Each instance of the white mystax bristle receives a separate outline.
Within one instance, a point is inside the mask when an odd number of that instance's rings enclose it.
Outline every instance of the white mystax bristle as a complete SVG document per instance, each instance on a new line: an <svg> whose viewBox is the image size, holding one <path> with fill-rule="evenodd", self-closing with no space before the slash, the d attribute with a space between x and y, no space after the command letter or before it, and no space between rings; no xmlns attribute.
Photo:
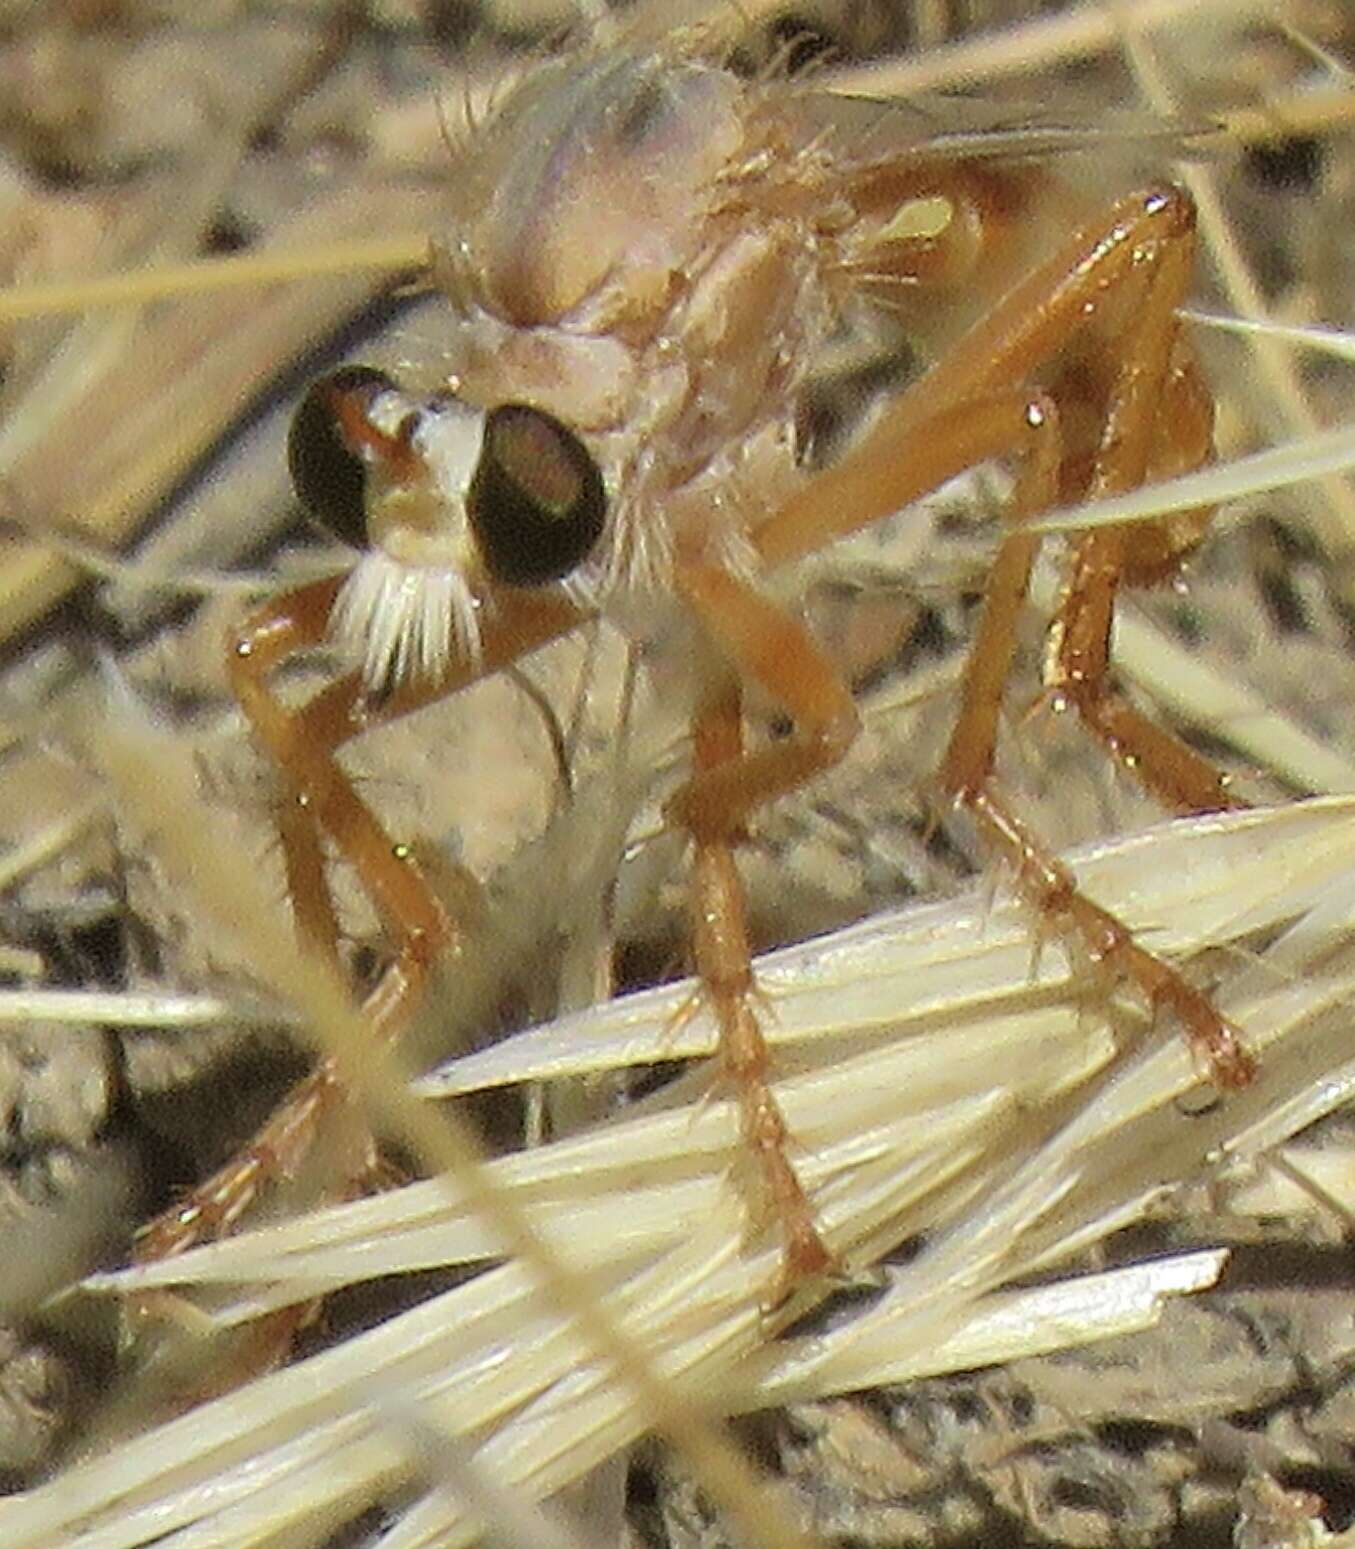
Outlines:
<svg viewBox="0 0 1355 1549"><path fill-rule="evenodd" d="M458 660L477 665L482 651L478 611L481 605L459 568L407 564L377 549L364 555L344 582L331 615L329 634L347 660L360 667L366 691L376 696L412 682L441 678Z"/></svg>

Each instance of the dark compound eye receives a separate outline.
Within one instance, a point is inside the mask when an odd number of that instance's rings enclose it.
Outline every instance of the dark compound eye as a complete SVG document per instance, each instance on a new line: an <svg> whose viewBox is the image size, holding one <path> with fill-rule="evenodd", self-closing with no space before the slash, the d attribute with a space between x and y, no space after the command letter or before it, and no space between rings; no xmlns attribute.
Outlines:
<svg viewBox="0 0 1355 1549"><path fill-rule="evenodd" d="M599 469L579 439L552 417L529 406L509 404L492 410L486 417L481 455L468 493L468 516L488 572L498 581L513 586L541 585L563 577L583 560L601 535L606 513L605 490Z"/></svg>
<svg viewBox="0 0 1355 1549"><path fill-rule="evenodd" d="M366 463L345 432L345 426L362 417L374 397L396 386L387 375L369 366L347 366L312 384L293 416L288 437L288 464L295 493L310 514L340 540L360 548L367 545L365 492Z"/></svg>

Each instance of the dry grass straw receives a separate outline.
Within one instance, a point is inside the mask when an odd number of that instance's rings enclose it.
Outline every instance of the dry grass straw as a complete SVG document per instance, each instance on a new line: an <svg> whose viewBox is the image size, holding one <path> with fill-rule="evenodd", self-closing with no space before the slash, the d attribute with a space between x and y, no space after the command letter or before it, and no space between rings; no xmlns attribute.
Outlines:
<svg viewBox="0 0 1355 1549"><path fill-rule="evenodd" d="M1333 1068L1331 1050L1355 984L1349 930L1355 860L1355 805L1342 799L1170 825L1082 858L1078 875L1159 950L1178 957L1225 949L1218 1001L1265 1062L1265 1080L1201 1115L1181 1109L1199 1074L1168 1028L1128 1060L1115 1057L1117 1041L1145 1036L1134 1007L1110 1006L1052 941L1032 968L1029 918L1015 903L982 895L890 915L767 960L759 977L774 1007L782 1102L805 1148L800 1167L830 1238L850 1262L868 1263L902 1237L926 1231L929 1243L865 1316L828 1335L767 1345L776 1323L759 1310L778 1268L775 1235L748 1242L741 1192L727 1172L738 1129L728 1104L699 1097L495 1163L484 1177L434 1121L370 1074L372 1057L341 993L297 975L250 873L226 859L170 747L126 712L103 752L119 791L190 873L205 920L241 931L264 977L302 1008L366 1100L451 1176L274 1227L97 1283L109 1289L228 1287L227 1323L373 1275L514 1258L378 1329L202 1408L0 1511L7 1544L133 1545L174 1527L180 1544L292 1543L427 1470L409 1439L408 1412L499 1485L547 1497L654 1424L680 1426L653 1385L638 1406L632 1380L590 1353L607 1345L596 1315L718 1413L1052 1349L1150 1321L1162 1294L1209 1284L1221 1260L1205 1255L993 1298L1006 1281L1052 1264L1144 1213L1167 1184L1275 1144L1345 1098L1355 1067ZM703 1017L672 1033L672 1016L691 986L674 986L575 1017L456 1064L434 1083L443 1092L710 1052L713 1037ZM451 1498L434 1489L404 1516L390 1543L470 1543L477 1530ZM552 1262L550 1294L541 1296L542 1258ZM1259 956L1236 948L1270 939Z"/></svg>
<svg viewBox="0 0 1355 1549"><path fill-rule="evenodd" d="M507 1262L356 1339L208 1405L0 1510L7 1544L136 1545L172 1528L180 1545L308 1542L313 1529L428 1474L428 1460L410 1441L409 1415L497 1485L546 1498L658 1423L664 1401L595 1359L598 1312L664 1375L717 1414L1010 1359L1146 1325L1164 1295L1211 1284L1222 1257L1200 1254L997 1296L1005 1282L1052 1265L1144 1214L1175 1181L1253 1160L1347 1097L1355 1063L1332 1061L1355 983L1350 931L1355 871L1355 804L1336 798L1245 815L1182 821L1079 858L1078 875L1159 950L1181 958L1211 950L1224 965L1216 998L1264 1061L1264 1080L1201 1115L1183 1107L1199 1076L1171 1029L1147 1030L1133 1006L1110 1005L1051 941L1032 970L1029 919L1017 904L977 894L884 917L766 960L759 975L774 1007L782 1102L805 1149L800 1166L828 1236L849 1262L867 1264L902 1238L926 1232L926 1246L862 1317L817 1336L766 1343L778 1324L759 1309L778 1268L775 1235L748 1240L742 1192L727 1172L738 1129L728 1103L699 1096L491 1164L491 1187L459 1157L452 1176L238 1237L169 1262L98 1280L103 1289L226 1288L225 1324L365 1278L443 1265ZM444 1092L710 1052L712 1032L700 1017L674 1036L671 1017L691 986L673 986L564 1021L452 1066L434 1084ZM267 917L166 768L174 752L135 727L107 756L123 800L140 803L197 877L205 913L261 920L258 960L267 963ZM402 1518L389 1543L471 1543L479 1529L452 1497L432 1488ZM291 971L287 985L354 1077L372 1061L340 997L317 993ZM363 1080L387 1120L438 1161L452 1155L433 1118ZM541 1248L522 1241L523 1226L573 1269L541 1295ZM146 795L149 758L171 806ZM1118 1042L1145 1038L1137 1054L1117 1058Z"/></svg>
<svg viewBox="0 0 1355 1549"><path fill-rule="evenodd" d="M223 1326L365 1279L438 1266L491 1266L466 1283L361 1336L195 1410L0 1506L0 1534L7 1546L286 1545L312 1544L365 1507L404 1492L410 1500L386 1545L467 1544L508 1500L546 1500L655 1426L687 1444L706 1486L743 1520L752 1543L808 1543L717 1435L716 1416L1011 1358L1147 1326L1165 1297L1211 1285L1222 1256L1197 1254L1010 1291L1008 1282L1057 1265L1153 1208L1181 1180L1245 1170L1347 1096L1355 1068L1339 1051L1354 984L1355 805L1341 797L1237 816L1185 820L1077 855L1078 876L1155 950L1199 968L1265 1065L1258 1085L1200 1114L1186 1105L1199 1076L1171 1029L1147 1029L1136 1006L1105 994L1057 939L1033 948L1029 916L1005 895L982 892L893 914L766 959L758 974L773 1006L781 1101L804 1151L797 1161L830 1241L860 1270L905 1240L926 1244L861 1316L816 1335L772 1340L787 1320L762 1311L778 1265L775 1233L750 1230L730 1105L689 1077L643 1109L554 1144L482 1165L448 1116L407 1095L401 1073L372 1058L340 987L296 966L282 928L197 806L183 752L116 694L96 747L117 795L160 840L204 929L237 932L258 976L351 1076L355 1092L440 1175L392 1194L250 1232L174 1261L96 1280L97 1290L211 1290ZM226 361L210 380L168 346L153 374L202 410L165 442L125 436L90 471L53 456L61 419L21 421L4 466L29 493L22 519L74 512L114 544L223 423L265 347L282 355L329 325L368 278L331 290L307 284L230 312L209 296L196 320L166 311L161 338L207 334ZM422 1083L428 1097L710 1054L707 1019L673 1020L690 987L677 986L579 1013L452 1065ZM1214 729L1285 779L1311 790L1355 790L1350 762L1254 695L1161 651L1161 636L1131 620L1119 631L1118 658L1188 721ZM1338 473L1355 461L1350 428L1308 435L1106 507L1103 518L1128 519ZM910 70L1015 70L1114 42L1110 13L1089 7L1022 31L1000 56L943 54ZM18 629L72 581L64 561L31 548L0 586L0 629ZM145 375L145 358L85 343L100 364L77 394L68 375L42 400L70 416ZM1348 1168L1298 1158L1315 1185L1348 1206L1355 1197ZM551 1546L569 1532L529 1512L512 1522L513 1543ZM357 231L405 219L363 197L344 219ZM334 206L279 246L344 226ZM1289 330L1289 340L1349 350L1350 338ZM1183 9L1166 3L1135 13L1145 28ZM1351 537L1338 501L1328 536ZM90 324L107 346L118 323ZM1255 9L1217 3L1220 19Z"/></svg>

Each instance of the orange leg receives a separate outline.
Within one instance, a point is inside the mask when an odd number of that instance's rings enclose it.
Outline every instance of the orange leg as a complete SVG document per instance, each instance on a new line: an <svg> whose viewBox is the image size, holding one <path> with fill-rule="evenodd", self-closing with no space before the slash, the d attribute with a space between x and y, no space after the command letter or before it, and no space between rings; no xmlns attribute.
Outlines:
<svg viewBox="0 0 1355 1549"><path fill-rule="evenodd" d="M798 1280L825 1271L833 1261L817 1232L812 1209L786 1155L790 1134L769 1082L769 1051L753 1005L754 985L743 890L729 837L694 836L691 908L694 965L719 1027L719 1054L725 1080L739 1103L743 1144L759 1168L765 1196L785 1231L785 1290ZM741 741L740 695L732 682L726 692L706 702L693 725L696 770L711 770L739 756Z"/></svg>
<svg viewBox="0 0 1355 1549"><path fill-rule="evenodd" d="M697 742L698 761L692 776L669 801L668 817L696 837L737 841L750 814L758 807L794 789L841 759L859 730L859 713L847 687L801 625L781 608L715 565L680 561L676 574L677 589L725 660L744 681L755 683L793 718L793 735L752 753L743 753L736 744L724 757L702 756L702 742Z"/></svg>
<svg viewBox="0 0 1355 1549"><path fill-rule="evenodd" d="M381 1031L394 1033L416 1004L432 963L460 947L456 924L423 877L407 847L393 841L354 791L333 756L339 745L373 725L402 716L488 675L577 625L584 615L556 594L504 594L496 597L484 627L481 655L476 663L459 663L440 679L409 683L378 705L365 704L357 676L343 678L296 711L285 708L268 687L268 676L286 657L323 640L337 584L329 579L301 589L264 607L232 638L230 650L232 685L255 733L286 776L284 798L305 822L283 825L283 846L297 849L288 859L289 883L298 888L297 915L303 947L329 949L325 938L332 930L332 906L317 904L306 895L324 885L323 870L297 842L298 833L323 831L361 875L378 908L397 936L397 955L366 1007Z"/></svg>
<svg viewBox="0 0 1355 1549"><path fill-rule="evenodd" d="M720 1027L722 1061L740 1099L745 1140L758 1160L765 1188L785 1231L787 1248L782 1290L831 1262L787 1157L786 1127L767 1082L768 1052L750 1002L753 980L733 849L755 809L798 787L841 759L857 733L860 718L847 686L798 622L747 584L708 562L679 561L675 576L677 590L737 681L754 683L791 716L794 735L767 747L744 752L739 733L739 698L727 685L702 708L695 724L695 771L669 802L668 817L692 834L696 853L694 908L697 970ZM935 454L938 480L988 457L1015 454L1022 458L1022 482L1039 492L1028 504L1044 506L1060 461L1057 415L1048 400L1025 393L1009 393L947 409L926 425L920 439ZM1034 538L1018 534L1012 552L1033 551ZM999 690L1007 669L1004 655L998 679ZM1028 555L1017 593L1024 592Z"/></svg>
<svg viewBox="0 0 1355 1549"><path fill-rule="evenodd" d="M494 671L575 626L584 615L555 594L519 594L497 599L485 626L481 659L476 665L458 664L443 680L407 684L379 706L366 706L356 676L341 679L296 711L285 707L268 688L268 677L287 657L322 642L341 577L310 584L259 609L228 642L232 685L256 733L283 773L277 818L301 950L336 960L338 929L325 876L322 832L357 869L397 939L396 957L366 1000L363 1008L376 1033L396 1037L415 1007L433 964L461 944L456 923L421 874L407 847L392 840L354 791L333 756L339 744L375 724L410 712ZM142 1261L167 1258L229 1230L270 1179L294 1173L311 1146L318 1122L344 1095L329 1061L323 1060L297 1085L246 1147L182 1201L151 1221L139 1236L135 1256ZM353 1168L359 1175L371 1169L375 1152L368 1146Z"/></svg>
<svg viewBox="0 0 1355 1549"><path fill-rule="evenodd" d="M985 395L1009 380L1034 380L1089 331L1113 360L1089 475L1075 484L1094 496L1134 487L1152 475L1197 466L1211 455L1211 419L1197 375L1179 340L1175 318L1193 257L1193 210L1185 193L1168 186L1124 198L1019 285L891 411L856 450L783 506L753 537L768 566L794 559L901 507L960 470L966 439L983 440L977 418ZM1255 1065L1235 1033L1179 973L1137 945L1124 924L1080 894L1074 881L1010 812L991 778L999 712L1014 649L1013 634L1038 540L1018 530L1005 539L986 589L984 614L966 673L962 709L942 770L943 785L974 814L985 834L1016 864L1022 889L1041 912L1074 928L1096 959L1128 975L1154 1007L1167 1006L1221 1085L1241 1086L1252 1078ZM1109 636L1118 582L1168 575L1201 536L1208 513L1194 513L1182 521L1093 533L1077 545L1072 578L1052 634L1050 684L1110 750L1156 794L1178 808L1209 810L1237 804L1214 767L1107 690ZM1037 458L1026 463L1012 516L1017 523L1056 501L1077 462L1066 447L1059 468ZM992 444L967 460L974 463L1001 450Z"/></svg>
<svg viewBox="0 0 1355 1549"><path fill-rule="evenodd" d="M1234 1031L1185 977L1140 947L1120 920L1081 895L1071 874L1046 851L1011 811L991 780L998 712L1014 629L1034 554L1032 538L1019 532L1005 541L986 589L984 615L973 647L963 706L941 774L945 788L972 812L982 829L1016 864L1023 889L1046 915L1072 925L1096 960L1133 981L1154 1009L1162 1005L1175 1014L1192 1046L1222 1086L1243 1086L1254 1077L1254 1063ZM1048 683L1059 700L1072 706L1101 741L1164 803L1183 810L1213 810L1238 805L1215 766L1116 696L1108 687L1110 633L1117 585L1133 563L1132 534L1109 528L1091 533L1078 543L1063 605L1052 629ZM1166 249L1155 273L1146 283L1139 324L1119 363L1103 434L1091 470L1087 492L1100 497L1136 487L1150 471L1164 403L1171 410L1190 379L1169 376L1177 308L1188 271L1189 245L1177 244ZM1019 490L1012 514L1018 522L1053 502L1057 488ZM1209 438L1186 416L1184 428L1196 431L1196 463L1209 456ZM1179 442L1168 451L1176 463L1183 459Z"/></svg>
<svg viewBox="0 0 1355 1549"><path fill-rule="evenodd" d="M322 868L308 852L311 841L300 836L324 832L359 870L381 913L398 932L397 974L413 988L422 982L435 955L455 943L454 925L406 857L356 795L332 756L334 744L312 734L302 713L293 713L277 699L268 685L269 674L289 656L323 641L337 584L326 579L263 606L237 633L230 644L229 663L232 687L259 740L272 755L283 776L282 802L291 808L280 826L293 896L301 944L306 950L331 952L332 905L317 903L313 892L326 889ZM347 736L362 728L350 715Z"/></svg>
<svg viewBox="0 0 1355 1549"><path fill-rule="evenodd" d="M784 1270L773 1299L779 1301L800 1280L829 1269L833 1259L817 1232L812 1210L786 1154L790 1135L769 1083L770 1056L753 1003L754 983L743 890L733 851L753 810L839 760L857 732L859 718L849 692L797 622L743 583L712 565L680 565L677 586L732 669L698 709L693 726L693 773L668 804L668 817L691 834L694 851L692 891L693 952L698 977L719 1029L719 1054L725 1077L739 1104L743 1142L759 1168L764 1194L785 1235ZM794 717L796 734L782 743L750 753L743 750L740 680L756 681Z"/></svg>
<svg viewBox="0 0 1355 1549"><path fill-rule="evenodd" d="M1173 734L1154 723L1109 688L1109 649L1115 597L1120 583L1151 585L1176 575L1182 557L1198 542L1211 511L1187 513L1168 524L1092 531L1077 543L1062 604L1051 628L1045 680L1055 705L1073 707L1089 730L1165 806L1182 812L1222 810L1245 805L1229 792L1227 777ZM1184 291L1185 274L1179 261L1173 270L1164 269L1149 297L1151 310L1140 325L1141 348L1128 356L1120 372L1126 407L1119 410L1121 421L1132 417L1133 425L1121 436L1110 423L1092 468L1087 493L1094 497L1114 495L1136 487L1149 477L1170 476L1200 467L1212 457L1212 409L1192 362L1172 358L1169 346L1176 327L1172 314ZM1158 384L1157 402L1139 390L1148 376Z"/></svg>
<svg viewBox="0 0 1355 1549"><path fill-rule="evenodd" d="M753 545L768 568L806 556L904 507L972 464L1010 449L990 446L991 438L974 433L975 452L966 463L958 460L972 401L1010 390L1012 383L1040 381L1040 371L1094 324L1107 299L1135 286L1167 247L1193 247L1194 211L1182 189L1168 185L1127 196L1078 232L1054 256L1024 279L916 384L906 391L853 451L790 499L752 534Z"/></svg>

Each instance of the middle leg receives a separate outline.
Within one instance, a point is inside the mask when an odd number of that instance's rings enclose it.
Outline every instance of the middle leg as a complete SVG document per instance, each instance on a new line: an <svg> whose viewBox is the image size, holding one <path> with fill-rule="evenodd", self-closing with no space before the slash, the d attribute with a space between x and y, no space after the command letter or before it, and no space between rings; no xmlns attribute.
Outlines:
<svg viewBox="0 0 1355 1549"><path fill-rule="evenodd" d="M826 1271L833 1257L819 1235L810 1204L788 1157L791 1135L769 1082L770 1054L757 1011L744 890L735 859L735 837L712 828L692 830L693 850L691 893L692 953L697 976L718 1028L721 1075L738 1104L742 1145L760 1172L762 1195L781 1223L785 1239L783 1276L774 1300L800 1280ZM694 769L697 778L737 763L743 755L741 694L731 678L700 706L693 723Z"/></svg>
<svg viewBox="0 0 1355 1549"><path fill-rule="evenodd" d="M796 787L841 759L858 731L858 713L847 688L798 622L744 583L714 565L680 564L677 587L724 661L693 718L693 773L668 804L667 815L690 834L694 849L692 895L693 951L698 979L718 1026L721 1069L738 1103L743 1144L759 1171L762 1194L785 1234L783 1267L771 1300L782 1300L801 1280L830 1270L835 1258L819 1236L812 1209L788 1156L791 1137L769 1081L770 1055L757 1011L744 893L734 854L756 808ZM750 752L743 744L741 683L754 682L792 716L796 734L782 742Z"/></svg>

